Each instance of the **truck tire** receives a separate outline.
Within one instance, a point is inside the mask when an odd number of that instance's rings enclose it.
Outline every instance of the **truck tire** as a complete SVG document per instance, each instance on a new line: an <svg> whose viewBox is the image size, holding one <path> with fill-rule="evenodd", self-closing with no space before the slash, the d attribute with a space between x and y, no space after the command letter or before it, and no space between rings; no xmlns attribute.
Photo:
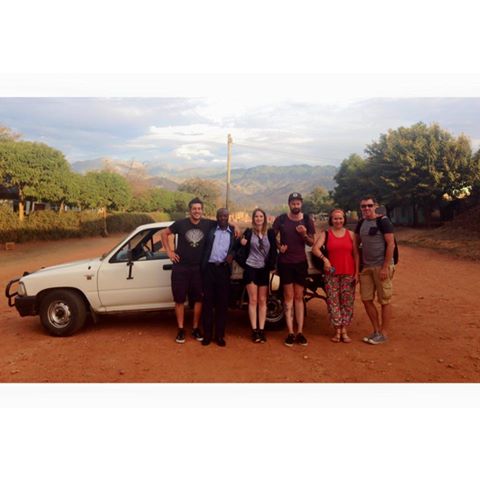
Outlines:
<svg viewBox="0 0 480 480"><path fill-rule="evenodd" d="M283 300L280 296L270 294L267 299L267 302L266 329L271 330L279 330L283 329L285 325L284 310Z"/></svg>
<svg viewBox="0 0 480 480"><path fill-rule="evenodd" d="M40 318L42 326L53 336L70 336L83 327L86 319L86 306L83 298L76 291L58 289L50 292L42 299L40 306Z"/></svg>

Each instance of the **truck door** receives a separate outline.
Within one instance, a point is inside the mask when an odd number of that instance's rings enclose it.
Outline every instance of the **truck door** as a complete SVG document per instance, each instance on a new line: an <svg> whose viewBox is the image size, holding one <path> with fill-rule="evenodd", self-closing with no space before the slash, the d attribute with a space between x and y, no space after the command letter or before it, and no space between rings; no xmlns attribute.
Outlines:
<svg viewBox="0 0 480 480"><path fill-rule="evenodd" d="M119 248L115 254L111 256L109 261L102 264L98 274L98 287L100 300L104 311L151 310L173 308L174 304L171 289L171 272L172 264L161 241L160 234L161 228L143 230L138 233ZM173 236L169 237L173 242Z"/></svg>

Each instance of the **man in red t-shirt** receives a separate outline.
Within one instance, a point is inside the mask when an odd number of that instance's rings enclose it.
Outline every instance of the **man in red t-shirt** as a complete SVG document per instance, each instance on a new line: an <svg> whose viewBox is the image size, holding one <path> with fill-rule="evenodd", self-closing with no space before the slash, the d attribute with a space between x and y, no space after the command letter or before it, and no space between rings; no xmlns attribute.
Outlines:
<svg viewBox="0 0 480 480"><path fill-rule="evenodd" d="M290 194L288 198L289 212L279 216L274 220L273 228L277 235L277 246L279 250L278 265L278 270L283 287L286 323L288 328L288 335L284 343L290 347L296 342L305 347L308 343L303 333L304 313L304 295L305 281L308 271L308 265L305 250L305 245L313 246L314 241L315 229L313 221L301 211L303 199L300 193L295 192ZM294 316L297 323L297 335L294 334Z"/></svg>

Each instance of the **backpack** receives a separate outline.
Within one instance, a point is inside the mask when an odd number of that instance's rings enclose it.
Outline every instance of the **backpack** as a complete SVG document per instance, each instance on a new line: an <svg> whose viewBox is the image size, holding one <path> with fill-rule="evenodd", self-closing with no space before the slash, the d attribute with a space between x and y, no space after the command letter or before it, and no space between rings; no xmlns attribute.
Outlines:
<svg viewBox="0 0 480 480"><path fill-rule="evenodd" d="M397 242L395 236L394 239L394 248L393 257L394 265L398 264L399 258L399 252ZM384 232L382 220L385 218L389 218L385 216L381 216L383 217L377 217L376 220L378 230L384 235ZM359 234L361 226L364 220L364 218L360 219L355 230L355 233Z"/></svg>
<svg viewBox="0 0 480 480"><path fill-rule="evenodd" d="M324 260L317 256L313 254L313 252L312 251L311 258L312 262L315 268L321 272L323 272L324 268ZM324 256L328 258L327 244L328 238L328 228L325 232L325 239L320 251Z"/></svg>

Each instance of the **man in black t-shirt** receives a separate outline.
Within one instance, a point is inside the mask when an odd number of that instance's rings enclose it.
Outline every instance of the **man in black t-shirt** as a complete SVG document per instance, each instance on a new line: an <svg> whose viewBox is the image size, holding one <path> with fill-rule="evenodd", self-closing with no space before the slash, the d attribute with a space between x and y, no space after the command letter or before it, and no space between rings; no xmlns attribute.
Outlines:
<svg viewBox="0 0 480 480"><path fill-rule="evenodd" d="M189 203L189 217L175 222L161 231L162 242L166 249L167 253L173 264L171 281L178 329L176 343L185 343L184 320L184 305L187 298L194 304L192 336L199 341L203 340L199 325L201 314L203 293L201 267L207 235L210 230L216 225L216 221L202 218L203 212L203 203L199 198L194 198ZM178 234L177 248L173 252L168 241L168 236Z"/></svg>

